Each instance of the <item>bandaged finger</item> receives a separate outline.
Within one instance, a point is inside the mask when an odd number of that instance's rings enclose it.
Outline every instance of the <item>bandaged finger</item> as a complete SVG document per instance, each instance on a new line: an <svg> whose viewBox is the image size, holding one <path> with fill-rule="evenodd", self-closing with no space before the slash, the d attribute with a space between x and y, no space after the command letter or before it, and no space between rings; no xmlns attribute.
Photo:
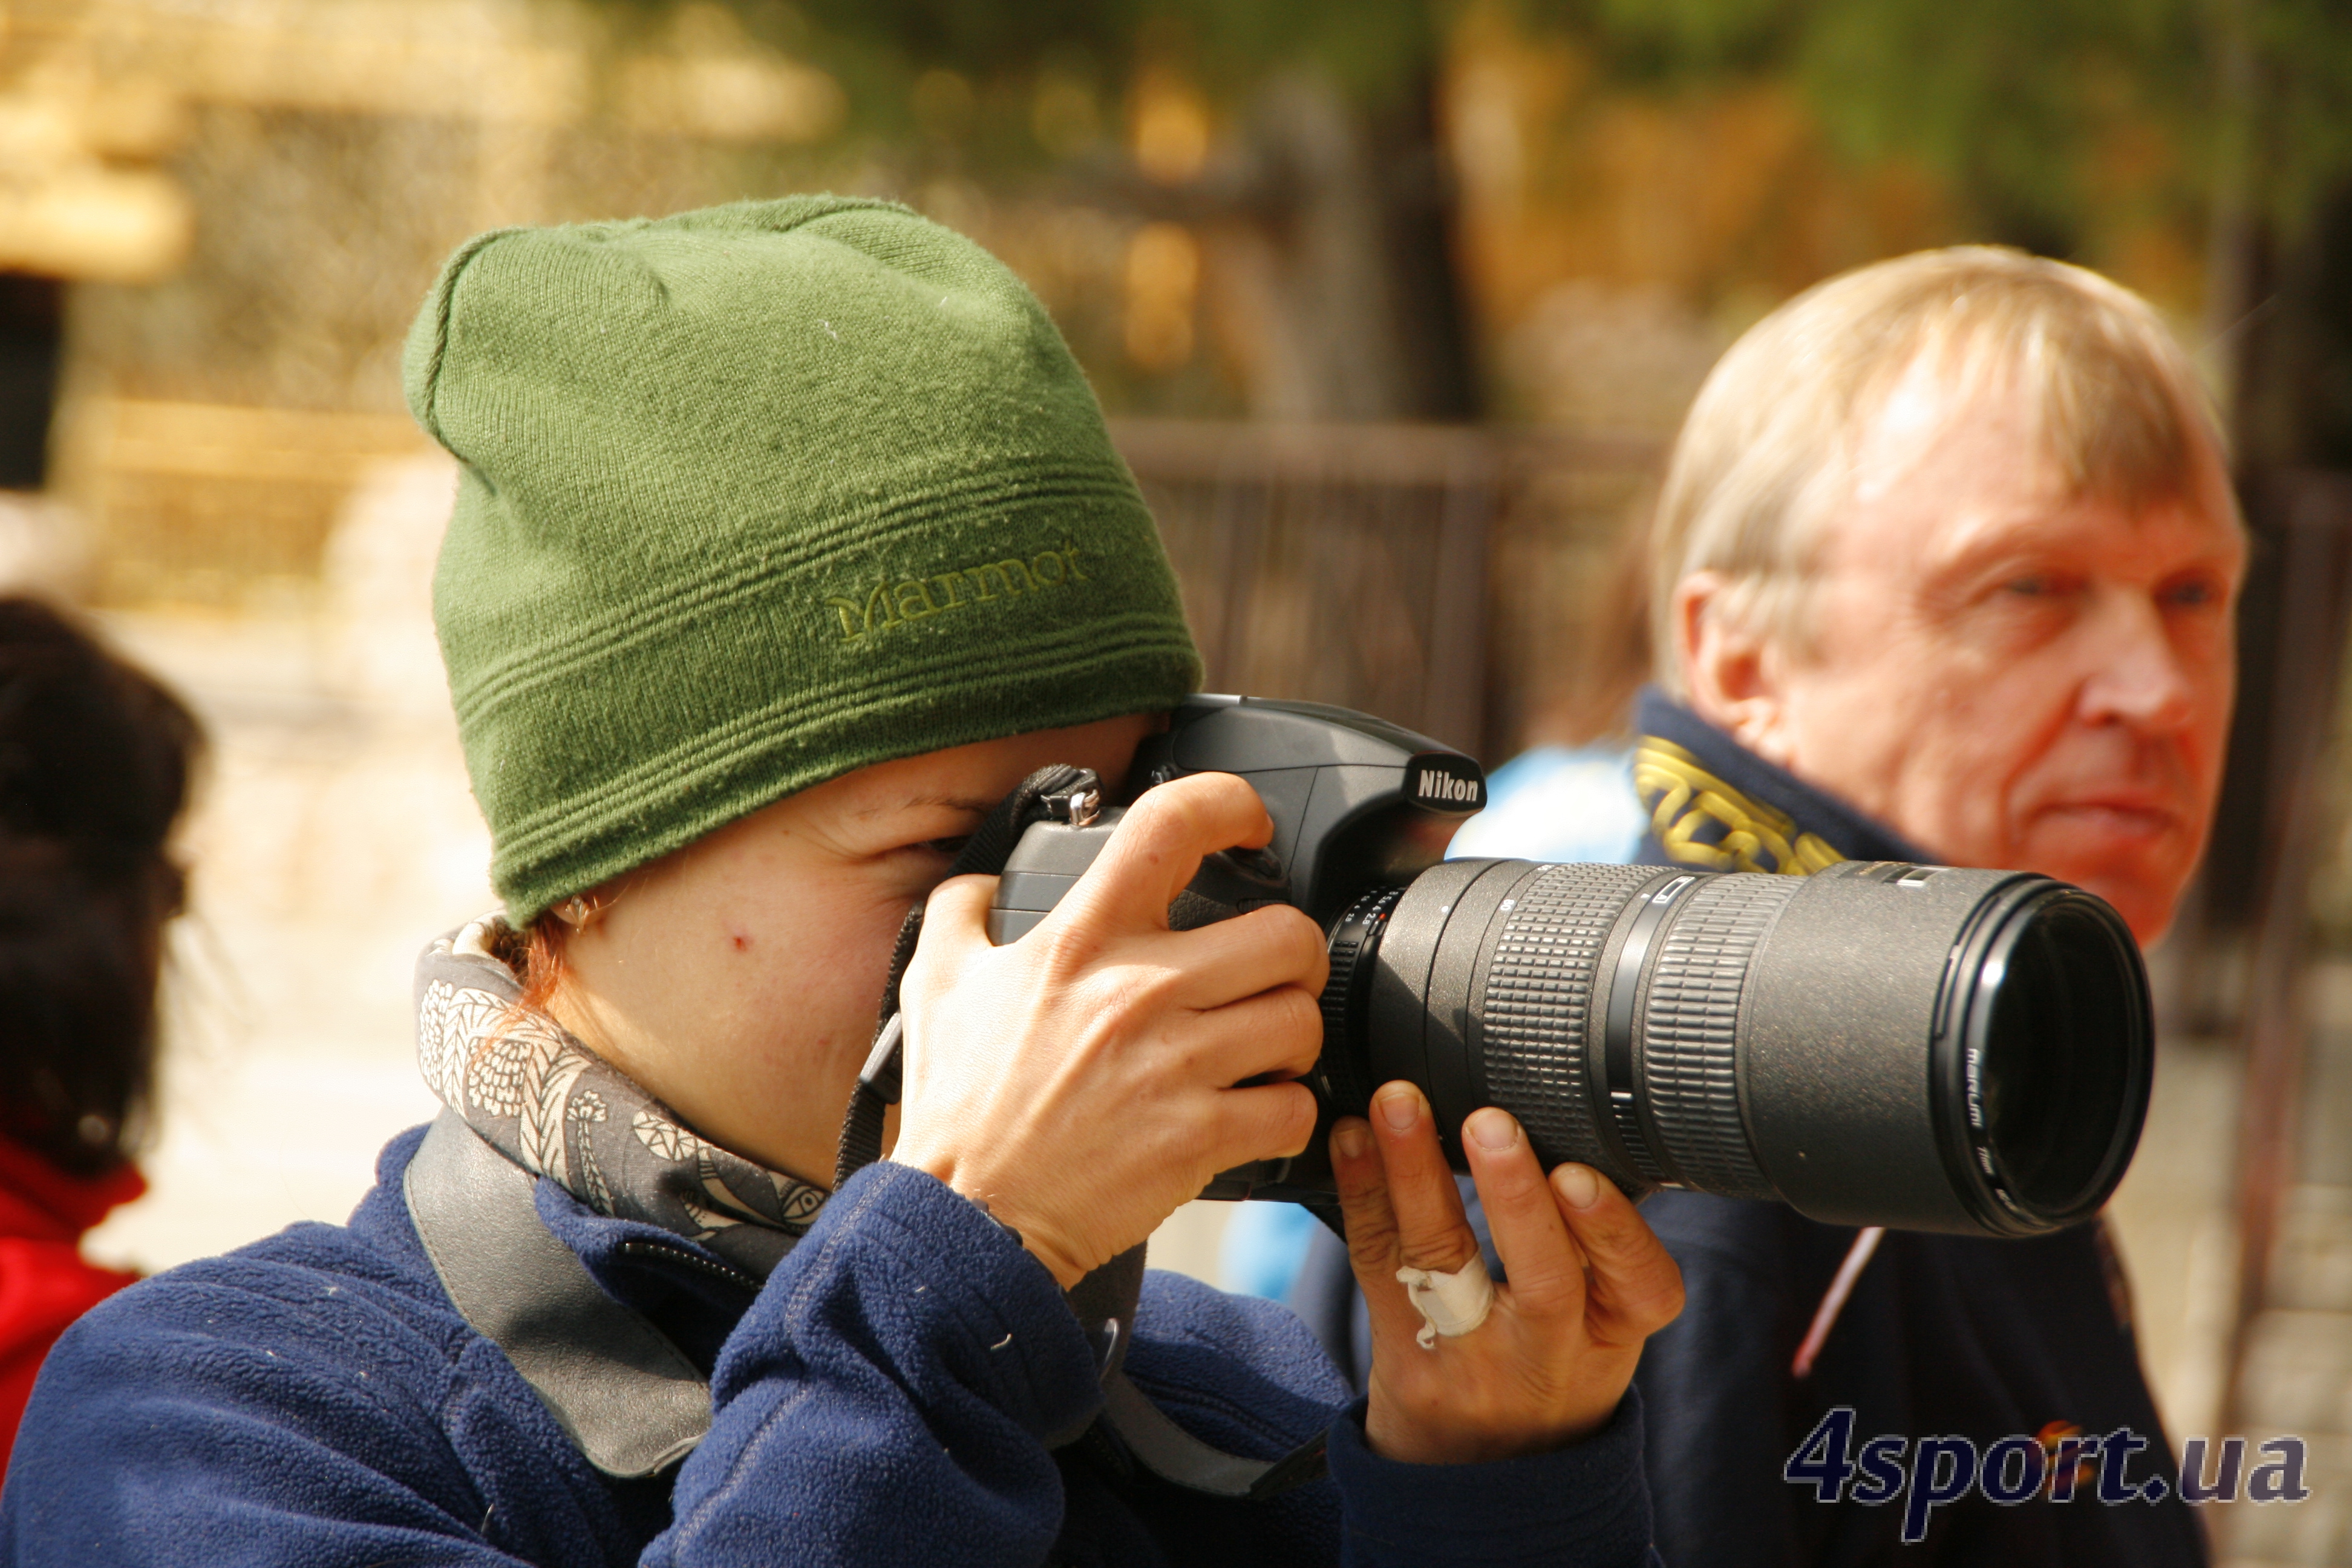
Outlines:
<svg viewBox="0 0 2352 1568"><path fill-rule="evenodd" d="M1408 1298L1424 1321L1415 1339L1423 1350L1433 1350L1438 1337L1455 1338L1475 1331L1487 1318L1496 1297L1493 1282L1482 1257L1475 1254L1462 1269L1450 1272L1400 1267L1395 1278L1406 1287Z"/></svg>

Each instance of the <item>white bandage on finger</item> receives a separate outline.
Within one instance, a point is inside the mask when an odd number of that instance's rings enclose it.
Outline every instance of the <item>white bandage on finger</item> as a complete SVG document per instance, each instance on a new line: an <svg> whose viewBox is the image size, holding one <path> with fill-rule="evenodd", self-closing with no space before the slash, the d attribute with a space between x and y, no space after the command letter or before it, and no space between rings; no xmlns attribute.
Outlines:
<svg viewBox="0 0 2352 1568"><path fill-rule="evenodd" d="M1407 1288L1408 1298L1425 1321L1416 1342L1425 1350L1433 1350L1438 1337L1458 1337L1475 1331L1486 1320L1495 1300L1495 1287L1482 1257L1475 1255L1462 1269L1449 1273L1405 1267L1398 1269L1395 1278Z"/></svg>

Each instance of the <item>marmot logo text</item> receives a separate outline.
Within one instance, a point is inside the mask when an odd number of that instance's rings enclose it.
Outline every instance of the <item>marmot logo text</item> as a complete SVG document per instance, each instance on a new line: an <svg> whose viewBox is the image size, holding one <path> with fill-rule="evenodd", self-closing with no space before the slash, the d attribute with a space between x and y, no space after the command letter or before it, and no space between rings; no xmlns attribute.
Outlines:
<svg viewBox="0 0 2352 1568"><path fill-rule="evenodd" d="M1043 551L1031 559L1007 558L895 583L886 578L856 597L828 595L824 602L838 616L843 638L855 643L887 626L1000 598L1014 598L1090 579L1079 565L1079 548Z"/></svg>

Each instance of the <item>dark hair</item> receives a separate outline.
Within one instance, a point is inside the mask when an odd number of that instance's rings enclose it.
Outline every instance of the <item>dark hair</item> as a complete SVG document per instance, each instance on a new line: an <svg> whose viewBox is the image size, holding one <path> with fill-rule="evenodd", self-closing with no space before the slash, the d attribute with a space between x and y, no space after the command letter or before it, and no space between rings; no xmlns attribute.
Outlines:
<svg viewBox="0 0 2352 1568"><path fill-rule="evenodd" d="M203 745L200 726L181 701L152 678L116 658L61 612L34 598L0 597L0 1131L74 1174L97 1175L128 1157L145 1116L152 1085L163 927L182 906L184 881L167 843L187 797L191 771Z"/></svg>

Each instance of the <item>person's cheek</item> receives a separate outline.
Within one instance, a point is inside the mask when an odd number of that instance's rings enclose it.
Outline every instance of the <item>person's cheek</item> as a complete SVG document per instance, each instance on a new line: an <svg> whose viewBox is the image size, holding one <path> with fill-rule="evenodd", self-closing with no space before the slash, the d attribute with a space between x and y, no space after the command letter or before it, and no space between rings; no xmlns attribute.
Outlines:
<svg viewBox="0 0 2352 1568"><path fill-rule="evenodd" d="M1899 763L1913 782L1914 822L1895 824L1923 848L1949 863L1996 868L2013 864L2021 850L2011 806L2020 778L2046 742L2047 722L2032 710L2031 693L2011 690L2013 683L1978 668L1947 669L1920 716L1921 721Z"/></svg>
<svg viewBox="0 0 2352 1568"><path fill-rule="evenodd" d="M2198 670L2198 717L2192 728L2193 760L2209 786L2217 788L2225 756L2237 692L2237 670L2228 626L2214 628L2194 666Z"/></svg>
<svg viewBox="0 0 2352 1568"><path fill-rule="evenodd" d="M1993 868L2045 870L2053 860L2069 858L2062 847L2050 841L2053 824L2046 811L2051 778L2065 771L2067 749L2085 740L2070 720L2063 682L2028 665L1983 682L1969 707L1969 722L1953 731L1954 752L1948 760L1956 813L1966 826L1965 853L1951 857L1960 863Z"/></svg>
<svg viewBox="0 0 2352 1568"><path fill-rule="evenodd" d="M870 1039L896 935L910 900L883 899L878 889L851 876L804 877L790 909L772 911L773 918L728 931L733 997L744 1034L764 1037L792 1059L814 1063L864 1051Z"/></svg>

